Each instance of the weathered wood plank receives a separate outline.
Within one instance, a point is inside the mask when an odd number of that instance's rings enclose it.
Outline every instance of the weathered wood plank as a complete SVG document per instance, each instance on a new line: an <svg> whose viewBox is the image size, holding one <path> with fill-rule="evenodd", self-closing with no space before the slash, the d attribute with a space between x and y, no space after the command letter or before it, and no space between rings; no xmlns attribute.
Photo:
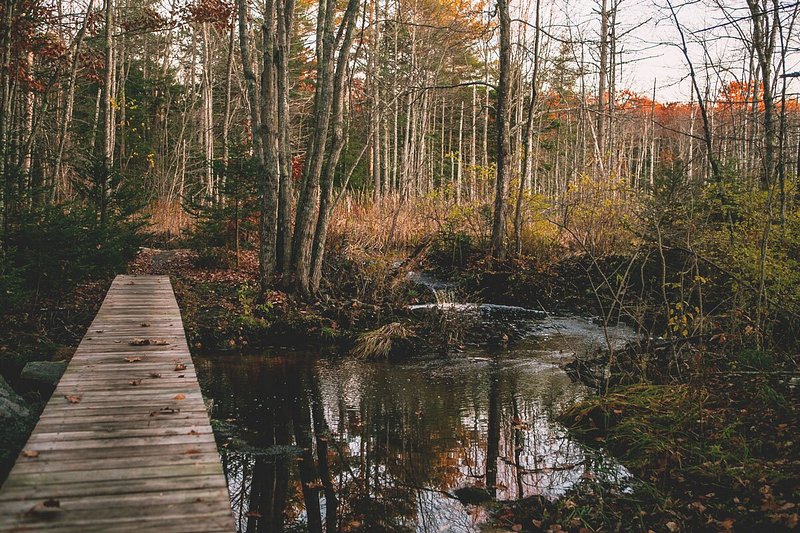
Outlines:
<svg viewBox="0 0 800 533"><path fill-rule="evenodd" d="M17 463L0 491L0 531L66 532L123 531L194 532L233 531L234 527L224 475L183 330L180 312L167 276L118 276L51 398ZM132 339L164 339L169 345L130 346ZM56 511L40 509L45 500L57 500L60 507ZM142 358L130 363L126 358Z"/></svg>

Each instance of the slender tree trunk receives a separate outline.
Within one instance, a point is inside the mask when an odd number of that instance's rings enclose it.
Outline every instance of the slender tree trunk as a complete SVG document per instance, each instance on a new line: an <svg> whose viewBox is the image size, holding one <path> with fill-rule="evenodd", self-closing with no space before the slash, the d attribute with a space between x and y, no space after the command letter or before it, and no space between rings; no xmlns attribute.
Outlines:
<svg viewBox="0 0 800 533"><path fill-rule="evenodd" d="M497 0L497 10L499 18L500 50L499 81L497 95L497 108L496 112L497 132L496 150L497 154L497 168L495 188L494 208L491 241L492 256L502 260L505 256L505 233L507 205L506 200L508 185L508 173L510 166L510 134L508 126L509 89L510 81L511 55L511 22L507 0Z"/></svg>
<svg viewBox="0 0 800 533"><path fill-rule="evenodd" d="M105 26L104 33L105 75L102 90L102 107L103 125L99 158L99 167L97 171L100 221L101 225L105 224L107 217L108 192L113 163L114 148L113 141L114 133L113 106L112 99L114 87L114 79L115 69L113 40L114 8L113 0L105 0Z"/></svg>
<svg viewBox="0 0 800 533"><path fill-rule="evenodd" d="M291 121L289 99L290 84L289 79L289 63L292 29L295 6L295 0L278 0L277 14L278 18L277 34L276 63L278 74L277 86L278 92L278 107L279 163L280 167L279 190L279 203L277 245L278 250L277 267L279 272L285 273L290 269L292 244L292 223L291 219L293 195L293 162L290 133Z"/></svg>
<svg viewBox="0 0 800 533"><path fill-rule="evenodd" d="M531 165L538 165L537 161L531 162L530 157L532 145L532 128L534 112L537 104L540 34L539 30L540 20L540 8L541 0L536 0L535 9L535 27L533 65L533 70L531 78L530 100L528 106L526 120L523 133L524 141L522 164L522 168L515 208L514 233L515 252L519 255L522 251L522 237L524 193Z"/></svg>

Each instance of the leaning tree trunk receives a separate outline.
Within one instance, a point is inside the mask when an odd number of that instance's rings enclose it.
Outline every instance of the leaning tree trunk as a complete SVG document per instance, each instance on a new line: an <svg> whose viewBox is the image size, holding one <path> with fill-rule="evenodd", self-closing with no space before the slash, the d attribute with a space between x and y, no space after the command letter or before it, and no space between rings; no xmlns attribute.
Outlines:
<svg viewBox="0 0 800 533"><path fill-rule="evenodd" d="M318 8L316 57L318 65L314 101L313 122L314 127L309 139L303 173L303 181L298 200L292 254L296 288L303 296L310 297L311 281L311 257L316 219L320 198L320 179L323 168L325 149L327 143L333 92L333 71L335 44L334 32L335 0L319 0Z"/></svg>
<svg viewBox="0 0 800 533"><path fill-rule="evenodd" d="M349 0L342 24L344 28L344 36L340 47L335 71L334 90L332 112L332 134L322 179L322 192L318 217L312 250L311 275L311 291L316 292L320 286L327 233L333 207L333 187L336 168L344 145L343 124L343 118L346 92L346 84L350 53L359 4L359 0Z"/></svg>

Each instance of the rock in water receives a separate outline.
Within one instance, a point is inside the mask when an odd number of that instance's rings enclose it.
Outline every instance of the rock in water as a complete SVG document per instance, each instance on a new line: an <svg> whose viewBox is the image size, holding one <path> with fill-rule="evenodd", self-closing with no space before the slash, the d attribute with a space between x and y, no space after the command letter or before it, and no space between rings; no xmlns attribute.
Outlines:
<svg viewBox="0 0 800 533"><path fill-rule="evenodd" d="M462 487L454 491L454 495L462 504L476 505L491 500L492 498L491 494L484 488L476 487Z"/></svg>

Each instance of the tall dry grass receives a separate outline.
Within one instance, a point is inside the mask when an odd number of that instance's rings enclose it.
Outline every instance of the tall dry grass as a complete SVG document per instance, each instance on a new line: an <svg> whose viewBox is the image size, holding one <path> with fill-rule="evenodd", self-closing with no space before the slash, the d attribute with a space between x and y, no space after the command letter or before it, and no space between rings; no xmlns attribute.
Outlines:
<svg viewBox="0 0 800 533"><path fill-rule="evenodd" d="M145 216L149 217L149 221L148 228L152 233L165 236L169 238L179 238L187 234L193 228L195 219L182 208L180 201L168 202L164 200L157 200L147 207L144 212Z"/></svg>
<svg viewBox="0 0 800 533"><path fill-rule="evenodd" d="M330 240L345 240L350 246L373 251L395 251L412 248L434 233L439 227L437 208L429 200L422 198L404 200L398 195L387 196L377 200L368 197L348 195L338 204L332 217L329 236Z"/></svg>

